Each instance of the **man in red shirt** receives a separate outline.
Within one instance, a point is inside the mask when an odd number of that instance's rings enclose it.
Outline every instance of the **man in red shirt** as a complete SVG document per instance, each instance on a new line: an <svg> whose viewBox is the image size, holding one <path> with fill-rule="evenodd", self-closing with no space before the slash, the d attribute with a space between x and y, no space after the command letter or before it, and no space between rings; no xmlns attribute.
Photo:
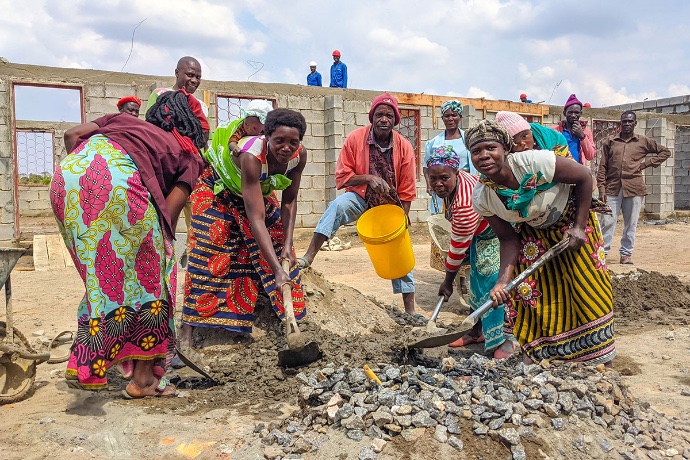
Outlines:
<svg viewBox="0 0 690 460"><path fill-rule="evenodd" d="M392 128L400 122L400 116L397 100L387 92L374 98L369 114L371 124L357 129L349 134L338 157L335 176L337 188L347 191L331 202L318 223L309 247L304 256L298 259L301 268L310 266L323 244L334 235L340 226L356 221L367 209L384 204L399 204L408 213L412 202L416 197L416 172L414 151L410 142ZM405 311L410 314L415 314L414 291L414 278L412 272L404 277L393 281L393 291L402 294Z"/></svg>

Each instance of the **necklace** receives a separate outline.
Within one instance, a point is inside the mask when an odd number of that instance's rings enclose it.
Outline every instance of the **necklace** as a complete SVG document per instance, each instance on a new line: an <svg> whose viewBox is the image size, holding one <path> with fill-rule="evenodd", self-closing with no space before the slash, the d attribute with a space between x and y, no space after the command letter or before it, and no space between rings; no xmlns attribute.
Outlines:
<svg viewBox="0 0 690 460"><path fill-rule="evenodd" d="M380 146L376 141L374 143L378 150L383 153L388 151L392 149L392 147L389 143L389 145L385 147Z"/></svg>

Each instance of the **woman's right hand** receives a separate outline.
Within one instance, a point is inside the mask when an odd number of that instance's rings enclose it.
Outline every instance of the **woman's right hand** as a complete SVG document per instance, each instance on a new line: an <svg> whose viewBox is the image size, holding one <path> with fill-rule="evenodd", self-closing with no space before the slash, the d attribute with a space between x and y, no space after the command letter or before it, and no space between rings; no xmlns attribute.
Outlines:
<svg viewBox="0 0 690 460"><path fill-rule="evenodd" d="M283 285L288 284L292 285L292 282L290 276L281 268L275 272L275 275L276 289L282 292L282 289Z"/></svg>
<svg viewBox="0 0 690 460"><path fill-rule="evenodd" d="M444 302L448 301L453 292L453 283L448 283L444 282L442 282L439 288L438 295L444 297Z"/></svg>
<svg viewBox="0 0 690 460"><path fill-rule="evenodd" d="M498 306L506 303L510 298L510 293L504 287L509 283L498 281L495 285L490 292L490 297L494 302L493 308L497 308Z"/></svg>

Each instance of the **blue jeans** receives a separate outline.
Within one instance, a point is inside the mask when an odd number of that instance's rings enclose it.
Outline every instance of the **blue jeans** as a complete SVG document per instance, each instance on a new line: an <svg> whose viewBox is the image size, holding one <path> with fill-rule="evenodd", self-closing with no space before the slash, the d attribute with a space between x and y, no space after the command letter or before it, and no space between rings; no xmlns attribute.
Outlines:
<svg viewBox="0 0 690 460"><path fill-rule="evenodd" d="M637 225L642 205L643 196L624 197L622 188L617 196L607 195L607 204L612 208L612 215L604 215L602 221L602 230L604 242L604 248L607 255L610 250L618 216L622 210L623 215L624 225L623 234L621 239L620 256L632 256L634 245Z"/></svg>
<svg viewBox="0 0 690 460"><path fill-rule="evenodd" d="M355 221L366 211L366 201L354 192L345 192L330 203L317 224L314 232L326 236L329 240L341 226ZM413 271L398 279L392 280L393 292L396 294L415 293Z"/></svg>

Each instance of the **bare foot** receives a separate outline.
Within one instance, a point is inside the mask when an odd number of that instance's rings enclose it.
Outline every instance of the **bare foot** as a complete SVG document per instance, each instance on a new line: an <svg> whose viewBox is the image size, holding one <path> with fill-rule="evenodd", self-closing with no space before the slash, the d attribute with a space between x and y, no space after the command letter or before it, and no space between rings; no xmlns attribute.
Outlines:
<svg viewBox="0 0 690 460"><path fill-rule="evenodd" d="M177 392L175 386L170 383L167 378L164 377L159 380L155 380L149 385L142 386L136 383L132 380L129 382L123 391L123 397L130 399L135 399L147 397L172 396L176 396Z"/></svg>

